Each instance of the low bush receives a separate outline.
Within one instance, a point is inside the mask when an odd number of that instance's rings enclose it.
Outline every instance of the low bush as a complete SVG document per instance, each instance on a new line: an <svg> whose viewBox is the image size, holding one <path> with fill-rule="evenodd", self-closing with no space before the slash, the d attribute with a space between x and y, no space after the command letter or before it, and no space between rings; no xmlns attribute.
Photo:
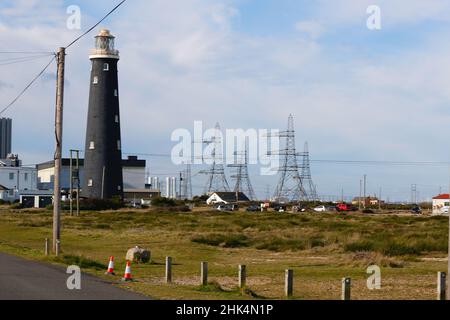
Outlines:
<svg viewBox="0 0 450 320"><path fill-rule="evenodd" d="M219 246L227 248L232 248L245 247L249 246L249 238L244 235L238 234L234 235L220 234L211 234L209 235L201 236L192 238L191 241L197 243L204 244L212 246Z"/></svg>

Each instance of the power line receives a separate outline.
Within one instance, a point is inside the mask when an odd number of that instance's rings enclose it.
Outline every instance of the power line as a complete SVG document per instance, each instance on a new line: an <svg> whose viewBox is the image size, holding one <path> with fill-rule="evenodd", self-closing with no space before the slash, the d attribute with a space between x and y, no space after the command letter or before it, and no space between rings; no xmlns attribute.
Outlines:
<svg viewBox="0 0 450 320"><path fill-rule="evenodd" d="M29 57L25 57L12 59L8 59L0 60L0 66L4 66L9 65L21 63L33 61L46 57L50 56L48 55L40 55L42 56Z"/></svg>
<svg viewBox="0 0 450 320"><path fill-rule="evenodd" d="M378 160L351 160L321 159L310 159L310 162L315 163L320 163L343 164L351 164L374 165L401 166L450 166L450 162L440 161L400 161ZM159 153L122 153L125 155L133 155L147 157L157 157L166 158L171 157L171 154ZM252 160L256 159L250 158Z"/></svg>
<svg viewBox="0 0 450 320"><path fill-rule="evenodd" d="M95 28L101 23L109 16L121 6L127 0L123 0L108 13L98 22L81 35L75 39L70 43L66 46L66 50L68 48L85 36Z"/></svg>
<svg viewBox="0 0 450 320"><path fill-rule="evenodd" d="M54 54L53 52L49 52L41 51L43 52L35 51L0 51L0 54Z"/></svg>
<svg viewBox="0 0 450 320"><path fill-rule="evenodd" d="M55 60L56 56L53 56L49 63L43 68L19 94L5 107L0 111L0 115L1 115L5 112L27 91L42 74L44 74L44 73L52 63Z"/></svg>

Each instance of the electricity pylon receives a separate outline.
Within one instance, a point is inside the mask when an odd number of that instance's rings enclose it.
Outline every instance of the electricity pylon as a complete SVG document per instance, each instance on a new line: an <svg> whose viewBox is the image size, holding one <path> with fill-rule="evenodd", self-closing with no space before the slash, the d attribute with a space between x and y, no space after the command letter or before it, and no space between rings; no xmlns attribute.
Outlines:
<svg viewBox="0 0 450 320"><path fill-rule="evenodd" d="M311 171L310 166L309 149L308 142L305 142L304 150L303 155L303 162L302 166L301 175L302 182L306 192L308 200L311 201L317 201L318 197L316 187L313 182L312 179Z"/></svg>
<svg viewBox="0 0 450 320"><path fill-rule="evenodd" d="M231 164L227 166L236 169L236 173L231 177L236 181L234 189L234 192L242 192L252 201L256 200L256 198L253 187L251 183L248 171L248 149L246 144L244 151L240 152L235 152L235 155L240 156L240 158L236 164Z"/></svg>
<svg viewBox="0 0 450 320"><path fill-rule="evenodd" d="M219 123L217 123L215 129L215 136L209 141L204 141L204 143L210 144L214 145L212 147L211 157L212 163L209 169L200 171L200 173L208 175L207 182L205 188L205 194L213 192L229 192L230 190L225 174L225 171L223 163L223 156L222 152L223 148L221 137L221 131Z"/></svg>
<svg viewBox="0 0 450 320"><path fill-rule="evenodd" d="M302 169L298 164L297 157L302 156L302 154L296 152L294 123L292 114L290 115L288 121L288 126L287 131L281 132L276 136L286 139L286 144L285 149L272 153L282 157L282 164L279 170L280 177L274 196L274 200L281 202L299 202L307 199L307 195L303 185L302 179L298 169Z"/></svg>

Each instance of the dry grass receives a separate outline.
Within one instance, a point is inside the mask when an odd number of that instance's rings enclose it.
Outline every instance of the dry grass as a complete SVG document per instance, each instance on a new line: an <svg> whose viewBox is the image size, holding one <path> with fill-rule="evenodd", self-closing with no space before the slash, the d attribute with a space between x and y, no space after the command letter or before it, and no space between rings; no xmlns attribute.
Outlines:
<svg viewBox="0 0 450 320"><path fill-rule="evenodd" d="M221 213L205 211L197 211L193 213L169 213L129 210L98 212L84 212L80 218L64 216L62 220L62 246L67 261L43 257L44 238L51 237L51 212L38 210L10 210L4 207L0 212L0 250L35 259L64 264L80 261L87 272L103 276L102 266L106 264L110 255L116 256L117 281L124 268L124 257L127 249L136 245L148 248L152 251L152 264L142 265L133 265L133 274L138 281L130 284L122 284L118 280L118 285L162 299L283 299L284 270L290 268L294 270L295 278L294 299L339 299L342 277L351 277L353 281L352 295L353 299L435 299L436 272L446 270L446 250L448 219L442 218L380 215L371 217L358 215L344 217L330 214L308 214L302 215L267 213ZM366 267L375 263L382 268L382 290L369 291L366 286ZM237 290L237 268L240 263L248 266L248 291ZM200 261L208 261L211 285L206 288L199 288ZM173 284L164 284L164 260L166 256L173 256Z"/></svg>

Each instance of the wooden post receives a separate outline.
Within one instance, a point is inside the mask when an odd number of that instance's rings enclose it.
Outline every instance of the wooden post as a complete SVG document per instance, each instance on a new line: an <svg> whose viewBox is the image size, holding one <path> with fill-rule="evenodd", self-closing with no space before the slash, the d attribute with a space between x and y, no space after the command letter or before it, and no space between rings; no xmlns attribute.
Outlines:
<svg viewBox="0 0 450 320"><path fill-rule="evenodd" d="M239 288L245 288L246 284L246 265L239 265Z"/></svg>
<svg viewBox="0 0 450 320"><path fill-rule="evenodd" d="M45 241L45 255L48 256L49 256L49 250L50 252L49 244L50 246L49 242L49 238L46 238Z"/></svg>
<svg viewBox="0 0 450 320"><path fill-rule="evenodd" d="M56 144L54 162L54 181L53 226L53 250L56 254L56 249L57 243L60 239L60 225L61 203L61 182L60 177L61 173L62 149L63 123L63 111L64 89L65 58L65 48L61 47L57 54L57 86L55 120L55 130Z"/></svg>
<svg viewBox="0 0 450 320"><path fill-rule="evenodd" d="M293 294L293 270L288 269L288 270L285 271L285 293L286 297L291 297Z"/></svg>
<svg viewBox="0 0 450 320"><path fill-rule="evenodd" d="M171 283L172 281L172 258L170 257L166 257L166 283Z"/></svg>
<svg viewBox="0 0 450 320"><path fill-rule="evenodd" d="M343 278L342 281L342 300L350 300L351 296L351 278Z"/></svg>
<svg viewBox="0 0 450 320"><path fill-rule="evenodd" d="M60 240L57 240L56 245L56 247L55 254L57 258L60 254Z"/></svg>
<svg viewBox="0 0 450 320"><path fill-rule="evenodd" d="M207 286L208 284L208 262L201 262L201 286Z"/></svg>
<svg viewBox="0 0 450 320"><path fill-rule="evenodd" d="M437 283L437 300L446 300L446 273L444 272L438 272Z"/></svg>

